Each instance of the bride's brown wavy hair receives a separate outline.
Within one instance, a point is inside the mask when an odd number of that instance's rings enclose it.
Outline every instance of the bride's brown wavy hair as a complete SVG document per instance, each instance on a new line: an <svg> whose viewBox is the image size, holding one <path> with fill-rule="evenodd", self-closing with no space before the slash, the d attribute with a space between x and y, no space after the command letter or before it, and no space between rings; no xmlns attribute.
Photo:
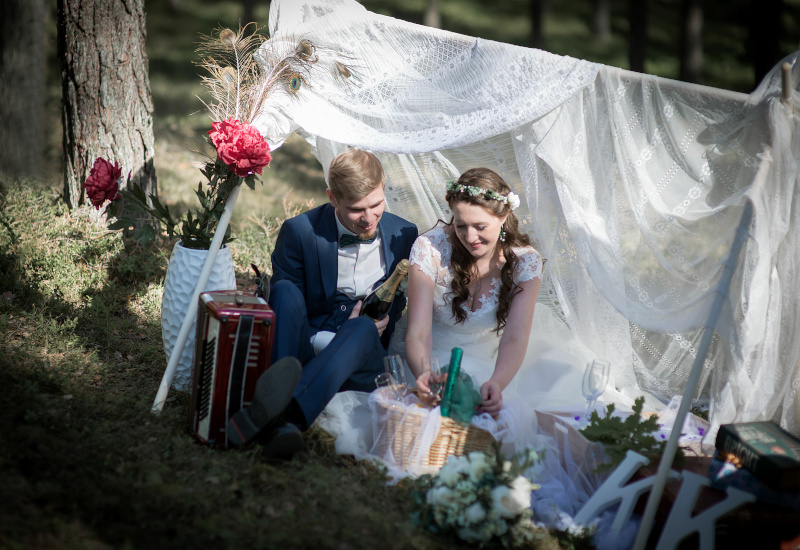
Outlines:
<svg viewBox="0 0 800 550"><path fill-rule="evenodd" d="M478 205L497 218L508 216L504 225L505 231L505 241L497 241L506 261L501 270L501 285L498 298L498 306L496 316L497 323L495 331L499 332L505 327L512 299L520 290L514 279L515 270L519 260L512 247L530 246L529 236L519 230L518 221L508 204L492 199L486 199L483 194L475 196L459 191L448 191L445 198L452 211L454 203L464 203ZM452 312L457 322L463 323L468 316L463 304L470 298L469 287L473 279L473 270L476 260L463 245L452 229L450 237L453 250L451 264L454 274L450 287ZM473 168L463 173L457 181L459 185L479 187L486 190L492 190L506 197L511 191L510 187L498 174L487 168ZM449 225L453 226L452 216Z"/></svg>

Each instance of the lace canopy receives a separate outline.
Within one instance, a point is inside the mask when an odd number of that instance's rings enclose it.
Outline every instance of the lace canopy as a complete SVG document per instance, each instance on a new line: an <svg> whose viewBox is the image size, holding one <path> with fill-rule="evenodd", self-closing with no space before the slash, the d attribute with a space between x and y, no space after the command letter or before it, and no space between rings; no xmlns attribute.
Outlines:
<svg viewBox="0 0 800 550"><path fill-rule="evenodd" d="M787 59L793 66L793 97L787 102L780 100L780 73L777 67L750 96L633 73L580 60L419 26L369 12L352 0L273 0L270 12L270 38L259 53L264 67L284 67L292 83L271 96L269 112L255 122L274 149L295 131L308 140L323 167L350 146L375 151L387 171L387 209L416 223L422 233L450 215L444 200L446 183L470 167L485 166L500 173L522 200L516 214L546 261L538 307L552 307L572 332L599 357L612 361L617 387L638 387L666 400L683 391L746 200L753 201L754 217L705 364L697 397L710 401L713 437L720 423L774 418L793 433L800 433L800 312L797 295L800 290L800 204L798 200L798 161L800 157L800 68L796 54ZM293 70L296 58L311 61Z"/></svg>

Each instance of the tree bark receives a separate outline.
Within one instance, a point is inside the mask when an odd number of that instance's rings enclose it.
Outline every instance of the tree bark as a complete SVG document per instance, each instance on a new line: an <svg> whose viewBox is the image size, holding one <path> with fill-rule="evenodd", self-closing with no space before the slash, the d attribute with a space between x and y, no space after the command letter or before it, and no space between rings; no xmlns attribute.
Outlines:
<svg viewBox="0 0 800 550"><path fill-rule="evenodd" d="M531 30L529 42L531 47L542 49L545 47L545 41L543 33L543 21L545 9L545 0L529 0L529 14L531 22Z"/></svg>
<svg viewBox="0 0 800 550"><path fill-rule="evenodd" d="M596 41L603 43L608 42L611 36L610 17L610 0L592 0L592 32Z"/></svg>
<svg viewBox="0 0 800 550"><path fill-rule="evenodd" d="M647 43L647 0L629 0L629 60L630 70L643 73L645 70L646 49Z"/></svg>
<svg viewBox="0 0 800 550"><path fill-rule="evenodd" d="M436 28L441 28L441 22L439 9L437 0L427 0L427 5L425 14L424 19L424 24L429 27Z"/></svg>
<svg viewBox="0 0 800 550"><path fill-rule="evenodd" d="M254 13L255 9L256 0L242 0L243 8L243 14L241 22L241 26L246 26L250 23L255 21ZM248 34L252 34L254 30L255 25L251 25L253 26L248 27Z"/></svg>
<svg viewBox="0 0 800 550"><path fill-rule="evenodd" d="M0 5L0 92L0 119L4 128L0 132L0 170L12 177L24 176L40 176L42 168L44 120L45 66L45 39L46 10L44 0L1 0Z"/></svg>
<svg viewBox="0 0 800 550"><path fill-rule="evenodd" d="M682 32L680 52L680 60L679 79L687 82L702 83L703 57L703 23L704 17L702 0L684 0L682 11Z"/></svg>
<svg viewBox="0 0 800 550"><path fill-rule="evenodd" d="M58 0L58 46L61 63L63 143L65 161L64 176L64 196L70 208L76 208L85 201L82 186L96 158L101 156L112 162L119 162L125 178L131 173L131 183L140 186L146 194L157 194L157 183L154 165L153 107L148 73L149 65L145 50L145 25L144 0Z"/></svg>
<svg viewBox="0 0 800 550"><path fill-rule="evenodd" d="M763 78L774 66L782 58L780 44L783 28L781 18L783 7L783 0L761 0L751 5L750 30L750 40L753 51L755 85L757 86Z"/></svg>

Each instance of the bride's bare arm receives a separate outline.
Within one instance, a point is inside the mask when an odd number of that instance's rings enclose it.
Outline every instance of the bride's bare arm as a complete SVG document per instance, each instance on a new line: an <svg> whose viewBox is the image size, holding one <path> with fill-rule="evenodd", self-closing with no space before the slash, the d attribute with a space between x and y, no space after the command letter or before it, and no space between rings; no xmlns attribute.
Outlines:
<svg viewBox="0 0 800 550"><path fill-rule="evenodd" d="M481 386L481 393L483 400L482 410L491 414L498 413L502 405L502 391L506 388L517 373L525 356L530 335L534 310L541 282L538 277L518 284L521 290L513 297L509 311L504 331L499 344L499 349L494 371L489 380Z"/></svg>
<svg viewBox="0 0 800 550"><path fill-rule="evenodd" d="M427 380L430 369L428 362L432 349L432 338L431 334L434 291L434 283L431 278L421 271L417 265L412 265L409 274L407 316L408 322L405 343L406 358L410 369L417 380L417 385L421 392L429 392Z"/></svg>

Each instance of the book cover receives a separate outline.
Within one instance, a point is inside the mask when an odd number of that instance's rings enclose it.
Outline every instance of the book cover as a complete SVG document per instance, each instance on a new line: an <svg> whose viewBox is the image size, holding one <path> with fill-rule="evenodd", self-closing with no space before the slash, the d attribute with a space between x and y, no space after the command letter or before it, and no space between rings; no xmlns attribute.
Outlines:
<svg viewBox="0 0 800 550"><path fill-rule="evenodd" d="M742 466L748 470L770 487L785 489L800 489L800 440L784 430L773 422L745 422L747 423L725 424L720 427L716 440L716 447L719 451L731 454L738 458Z"/></svg>

